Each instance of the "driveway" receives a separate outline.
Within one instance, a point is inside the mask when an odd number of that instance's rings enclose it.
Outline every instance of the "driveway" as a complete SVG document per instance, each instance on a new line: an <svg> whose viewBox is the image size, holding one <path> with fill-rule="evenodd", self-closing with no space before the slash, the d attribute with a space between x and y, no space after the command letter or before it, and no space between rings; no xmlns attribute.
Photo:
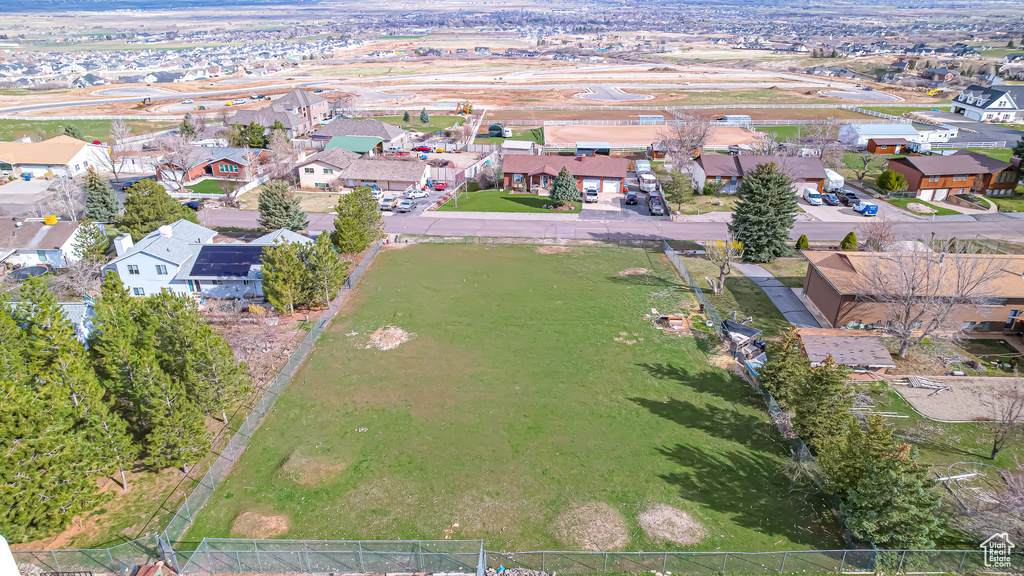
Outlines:
<svg viewBox="0 0 1024 576"><path fill-rule="evenodd" d="M773 303L790 323L802 328L808 327L813 328L820 327L816 320L790 288L786 286L766 270L759 266L752 264L739 263L732 265L738 270L759 285Z"/></svg>
<svg viewBox="0 0 1024 576"><path fill-rule="evenodd" d="M856 212L850 207L841 205L837 206L822 205L818 206L811 206L801 196L798 200L798 206L817 221L826 222L839 222L862 223L870 219ZM869 200L878 205L879 209L878 216L889 221L916 221L920 219L909 213L883 201L875 200L870 197L851 188L845 190L856 193L858 198Z"/></svg>
<svg viewBox="0 0 1024 576"><path fill-rule="evenodd" d="M920 115L960 128L957 138L951 140L951 142L961 143L980 142L992 142L1005 141L1007 146L1010 147L1024 136L1024 132L1001 126L979 122L966 118L962 115L939 111L920 111ZM975 131L970 133L967 129Z"/></svg>
<svg viewBox="0 0 1024 576"><path fill-rule="evenodd" d="M0 206L8 217L36 214L35 205L45 199L48 195L47 188L53 182L45 180L35 180L26 181L22 179L18 179L0 186Z"/></svg>

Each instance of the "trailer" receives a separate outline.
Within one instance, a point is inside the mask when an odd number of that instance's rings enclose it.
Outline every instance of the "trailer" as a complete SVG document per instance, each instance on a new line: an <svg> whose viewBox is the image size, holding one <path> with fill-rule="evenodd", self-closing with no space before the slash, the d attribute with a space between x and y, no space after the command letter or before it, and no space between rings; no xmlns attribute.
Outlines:
<svg viewBox="0 0 1024 576"><path fill-rule="evenodd" d="M841 192L845 185L845 180L843 176L836 172L830 169L825 169L826 178L825 189L826 192Z"/></svg>

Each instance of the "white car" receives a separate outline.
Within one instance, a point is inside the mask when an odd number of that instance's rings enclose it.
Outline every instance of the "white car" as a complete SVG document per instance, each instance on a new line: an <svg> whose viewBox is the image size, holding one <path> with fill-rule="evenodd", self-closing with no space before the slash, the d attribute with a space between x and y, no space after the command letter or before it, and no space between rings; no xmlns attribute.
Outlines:
<svg viewBox="0 0 1024 576"><path fill-rule="evenodd" d="M803 193L803 197L806 202L810 205L815 206L821 206L823 203L822 196L816 189L808 187L804 189Z"/></svg>
<svg viewBox="0 0 1024 576"><path fill-rule="evenodd" d="M379 189L374 189L372 192L372 198L377 201L380 201L383 197L383 190Z"/></svg>
<svg viewBox="0 0 1024 576"><path fill-rule="evenodd" d="M406 198L416 199L426 198L430 195L426 190L411 189L407 191L404 194Z"/></svg>
<svg viewBox="0 0 1024 576"><path fill-rule="evenodd" d="M181 102L184 104L192 104L195 102L191 99L186 99Z"/></svg>

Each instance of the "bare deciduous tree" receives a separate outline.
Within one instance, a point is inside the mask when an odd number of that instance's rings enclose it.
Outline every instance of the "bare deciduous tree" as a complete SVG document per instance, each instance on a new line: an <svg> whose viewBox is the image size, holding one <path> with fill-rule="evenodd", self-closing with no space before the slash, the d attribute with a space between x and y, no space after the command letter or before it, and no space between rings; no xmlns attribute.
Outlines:
<svg viewBox="0 0 1024 576"><path fill-rule="evenodd" d="M162 171L164 176L169 176L178 189L183 189L186 182L188 172L202 163L206 156L206 152L190 141L177 135L166 135L156 140L155 145L160 155L157 169Z"/></svg>
<svg viewBox="0 0 1024 576"><path fill-rule="evenodd" d="M65 175L58 175L53 181L49 189L51 193L44 201L45 207L57 215L73 221L77 221L84 207L85 194L83 188L71 178Z"/></svg>
<svg viewBox="0 0 1024 576"><path fill-rule="evenodd" d="M859 280L858 293L861 300L880 304L886 311L886 330L899 344L899 357L905 357L910 348L928 339L942 339L955 340L967 330L962 319L962 311L984 304L992 295L991 283L1001 272L1000 262L990 254L975 254L968 243L954 239L945 242L940 250L932 251L916 248L897 248L885 254L859 260Z"/></svg>
<svg viewBox="0 0 1024 576"><path fill-rule="evenodd" d="M879 165L885 158L873 153L864 151L859 153L855 156L854 167L851 168L854 173L856 178L859 182L863 183L866 176L874 167Z"/></svg>
<svg viewBox="0 0 1024 576"><path fill-rule="evenodd" d="M125 141L130 137L131 129L123 119L116 119L111 122L111 126L108 143L109 154L101 154L100 158L104 169L112 174L115 180L119 180L121 172L127 159L128 143Z"/></svg>
<svg viewBox="0 0 1024 576"><path fill-rule="evenodd" d="M993 409L994 413L992 422L990 426L993 440L990 459L994 459L1005 443L1024 422L1024 384L1017 382L1012 390L1003 395Z"/></svg>
<svg viewBox="0 0 1024 576"><path fill-rule="evenodd" d="M831 120L823 119L814 120L801 130L802 139L805 143L804 147L811 149L814 156L820 158L824 161L828 150L835 148L837 142L839 127L837 123Z"/></svg>
<svg viewBox="0 0 1024 576"><path fill-rule="evenodd" d="M91 258L81 258L60 269L51 279L52 285L57 292L79 298L83 295L89 295L93 297L99 296L102 282L101 267L101 262Z"/></svg>
<svg viewBox="0 0 1024 576"><path fill-rule="evenodd" d="M271 131L266 160L266 164L269 174L272 179L283 179L294 180L293 175L295 154L293 146L284 133L278 130Z"/></svg>
<svg viewBox="0 0 1024 576"><path fill-rule="evenodd" d="M702 151L704 146L712 134L713 128L710 120L706 119L680 111L671 111L673 118L668 125L658 133L658 138L666 145L666 157L676 169L685 172L689 172L694 158Z"/></svg>
<svg viewBox="0 0 1024 576"><path fill-rule="evenodd" d="M893 249L900 239L891 222L883 217L870 219L871 221L859 227L858 237L865 247L865 251L874 252L887 252Z"/></svg>
<svg viewBox="0 0 1024 576"><path fill-rule="evenodd" d="M703 243L705 254L711 262L718 266L720 273L717 281L708 280L715 295L719 295L724 293L724 284L726 276L731 273L731 268L732 264L741 260L743 256L743 247L742 243L730 238L726 240L717 240Z"/></svg>

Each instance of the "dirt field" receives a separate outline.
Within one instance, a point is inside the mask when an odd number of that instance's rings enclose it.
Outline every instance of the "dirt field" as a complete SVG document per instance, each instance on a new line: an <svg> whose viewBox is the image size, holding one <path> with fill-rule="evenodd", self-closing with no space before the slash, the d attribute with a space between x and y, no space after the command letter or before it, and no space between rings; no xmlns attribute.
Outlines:
<svg viewBox="0 0 1024 576"><path fill-rule="evenodd" d="M570 126L545 126L545 144L560 143L574 143L578 141L591 141L608 142L612 147L646 145L660 139L659 135L665 130L665 126L655 126L574 125ZM757 134L741 128L723 127L715 127L708 145L730 145L749 144L760 138Z"/></svg>
<svg viewBox="0 0 1024 576"><path fill-rule="evenodd" d="M1001 405L1003 398L1016 386L1021 385L1021 381L1011 378L992 377L964 378L929 377L951 387L951 390L945 390L933 395L934 390L924 388L911 388L907 386L894 384L893 388L905 398L918 411L931 418L948 421L962 421L991 420L997 407Z"/></svg>

